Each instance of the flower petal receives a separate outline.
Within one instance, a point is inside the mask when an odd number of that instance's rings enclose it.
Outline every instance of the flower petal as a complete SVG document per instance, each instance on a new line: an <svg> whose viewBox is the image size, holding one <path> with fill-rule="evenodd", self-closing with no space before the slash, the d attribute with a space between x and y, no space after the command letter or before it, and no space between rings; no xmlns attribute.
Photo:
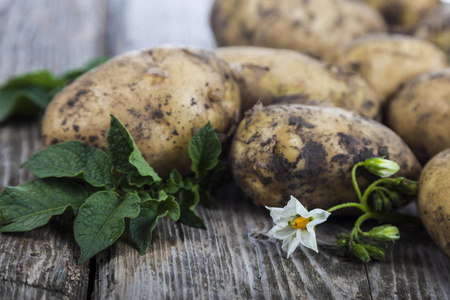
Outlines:
<svg viewBox="0 0 450 300"><path fill-rule="evenodd" d="M267 233L271 235L275 238L278 239L284 239L291 235L294 235L295 233L295 229L292 227L291 226L281 227L277 225L276 225Z"/></svg>
<svg viewBox="0 0 450 300"><path fill-rule="evenodd" d="M300 243L301 242L299 238L297 236L297 232L290 237L286 239L283 240L282 248L286 253L287 251L287 259L293 253Z"/></svg>
<svg viewBox="0 0 450 300"><path fill-rule="evenodd" d="M315 209L309 212L309 216L313 218L313 220L312 221L308 223L308 225L310 224L313 226L320 224L326 221L327 219L331 214L331 213L321 209Z"/></svg>
<svg viewBox="0 0 450 300"><path fill-rule="evenodd" d="M315 227L311 225L311 223L310 222L307 226L307 230L303 229L301 232L302 243L304 246L313 250L318 253L318 249L316 240Z"/></svg>
<svg viewBox="0 0 450 300"><path fill-rule="evenodd" d="M291 200L288 202L292 202L291 201L295 203L295 210L296 214L297 214L304 218L308 218L309 217L307 209L302 205L300 201L295 198L296 197L291 196Z"/></svg>

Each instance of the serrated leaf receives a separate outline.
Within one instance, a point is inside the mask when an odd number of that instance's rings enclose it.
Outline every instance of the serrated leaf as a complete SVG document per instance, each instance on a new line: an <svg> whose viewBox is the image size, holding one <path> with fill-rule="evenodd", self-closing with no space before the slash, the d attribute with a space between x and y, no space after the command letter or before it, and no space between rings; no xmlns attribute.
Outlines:
<svg viewBox="0 0 450 300"><path fill-rule="evenodd" d="M7 216L6 221L10 223L0 229L0 231L5 232L28 231L47 224L51 217L62 214L69 206L75 210L82 205L89 195L84 187L70 180L49 178L50 179L40 179L26 182L16 187L6 187L3 191L0 197L0 206L3 216Z"/></svg>
<svg viewBox="0 0 450 300"><path fill-rule="evenodd" d="M130 221L130 231L132 239L139 249L141 255L145 254L151 242L152 237L152 233L158 222L163 217L167 216L174 221L178 220L180 216L180 209L177 202L175 201L173 196L169 196L162 200L153 199L145 201L140 204L141 210L138 217Z"/></svg>
<svg viewBox="0 0 450 300"><path fill-rule="evenodd" d="M117 171L128 175L129 183L140 187L146 184L151 184L154 182L162 180L158 175L142 156L133 139L126 128L115 116L111 115L111 125L107 137L108 149L113 165Z"/></svg>
<svg viewBox="0 0 450 300"><path fill-rule="evenodd" d="M35 175L39 178L56 177L80 177L93 186L98 187L104 187L113 188L116 182L116 178L112 172L113 166L109 157L102 150L92 147L81 141L69 141L54 145L35 154L21 166L29 169Z"/></svg>
<svg viewBox="0 0 450 300"><path fill-rule="evenodd" d="M193 190L186 190L184 189L180 191L179 196L180 216L179 221L184 224L197 228L206 229L202 219L195 213L195 209L199 201L199 196L198 192L195 187Z"/></svg>
<svg viewBox="0 0 450 300"><path fill-rule="evenodd" d="M217 164L219 156L221 152L221 144L210 122L209 122L199 130L192 138L189 143L188 151L190 157L192 161L191 170L195 173L197 178L201 178L205 176L207 171L213 169Z"/></svg>
<svg viewBox="0 0 450 300"><path fill-rule="evenodd" d="M125 218L136 218L139 214L140 210L139 205L140 199L136 193L127 193L124 197L120 197L117 193L110 191L100 191L90 196L86 201L79 209L78 214L74 222L74 237L81 249L81 255L78 262L80 265L114 243L122 234L125 228Z"/></svg>

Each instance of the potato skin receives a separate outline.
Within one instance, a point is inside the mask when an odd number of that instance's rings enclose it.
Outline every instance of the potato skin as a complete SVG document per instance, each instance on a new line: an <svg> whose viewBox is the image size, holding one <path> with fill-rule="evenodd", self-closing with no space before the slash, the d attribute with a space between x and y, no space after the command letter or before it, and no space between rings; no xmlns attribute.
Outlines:
<svg viewBox="0 0 450 300"><path fill-rule="evenodd" d="M239 118L240 103L239 88L227 63L221 60L212 52L183 47L167 47L131 52L116 57L78 79L58 94L47 108L42 125L42 147L69 140L82 140L93 146L106 150L106 138L109 128L110 114L114 114L129 130L143 156L161 176L166 177L174 167L183 175L190 173L190 161L187 150L189 141L196 130L206 124L209 120L219 136L226 136L235 126Z"/></svg>
<svg viewBox="0 0 450 300"><path fill-rule="evenodd" d="M225 47L216 49L215 53L221 58L230 63L231 67L235 70L241 92L241 98L242 112L251 109L259 100L265 105L277 103L284 101L303 103L313 100L330 101L334 106L356 111L368 117L378 119L381 115L380 111L381 103L373 88L361 77L357 74L352 72L346 72L341 68L321 62L308 56L292 50L276 49L257 47Z"/></svg>
<svg viewBox="0 0 450 300"><path fill-rule="evenodd" d="M256 204L283 207L292 195L297 198L310 209L317 208L327 209L337 204L357 200L352 184L351 171L354 164L374 156L384 156L400 164L401 170L398 175L417 180L420 173L420 165L406 144L392 131L380 123L339 108L316 107L293 104L289 105L274 105L257 108L242 120L235 135L231 151L231 167L235 180L239 186ZM376 179L365 170L357 172L359 182L364 188L368 183L367 178Z"/></svg>
<svg viewBox="0 0 450 300"><path fill-rule="evenodd" d="M445 70L432 72L422 75L408 83L392 100L389 104L388 109L388 124L410 147L420 161L425 162L437 153L450 147L450 68Z"/></svg>
<svg viewBox="0 0 450 300"><path fill-rule="evenodd" d="M281 0L215 0L211 15L211 24L218 46L249 45L290 49L310 54L328 61L332 60L336 49L358 36L373 32L386 32L386 27L380 14L363 3L345 0L325 0L303 1Z"/></svg>
<svg viewBox="0 0 450 300"><path fill-rule="evenodd" d="M450 4L441 4L435 11L421 22L415 32L415 36L429 41L441 48L450 58Z"/></svg>
<svg viewBox="0 0 450 300"><path fill-rule="evenodd" d="M450 257L450 171L450 148L434 156L424 168L419 181L418 198L417 203L422 221L427 231L436 244L440 247L445 254Z"/></svg>
<svg viewBox="0 0 450 300"><path fill-rule="evenodd" d="M363 0L369 5L380 11L392 31L399 33L408 33L414 30L418 23L434 10L438 4L440 0Z"/></svg>
<svg viewBox="0 0 450 300"><path fill-rule="evenodd" d="M359 72L374 88L380 97L382 102L386 102L389 97L403 84L421 74L432 71L447 68L447 59L445 53L441 51L438 47L428 42L417 38L401 35L391 35L375 34L356 39L345 47L342 52L339 59L339 64L354 71Z"/></svg>

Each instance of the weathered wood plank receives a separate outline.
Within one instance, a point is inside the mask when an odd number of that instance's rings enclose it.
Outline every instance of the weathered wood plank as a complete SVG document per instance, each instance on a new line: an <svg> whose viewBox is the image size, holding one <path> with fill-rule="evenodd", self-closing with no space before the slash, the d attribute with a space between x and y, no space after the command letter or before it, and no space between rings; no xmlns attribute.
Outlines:
<svg viewBox="0 0 450 300"><path fill-rule="evenodd" d="M213 0L194 0L190 1L182 0L159 1L137 0L110 0L109 5L108 48L110 53L114 55L122 53L126 51L152 47L163 44L177 44L194 46L206 49L213 49L215 45L214 39L209 24L209 13Z"/></svg>
<svg viewBox="0 0 450 300"><path fill-rule="evenodd" d="M94 57L104 53L106 37L106 0L61 1L39 0L2 0L0 4L0 83L15 74L46 68L59 73L71 68L77 67ZM70 227L64 228L65 223L57 220L50 225L28 233L0 234L0 299L80 299L86 297L89 271L87 266L77 267L74 257L79 255ZM0 125L0 190L9 185L16 185L32 178L29 172L19 169L20 164L40 148L38 123L34 120L8 121Z"/></svg>

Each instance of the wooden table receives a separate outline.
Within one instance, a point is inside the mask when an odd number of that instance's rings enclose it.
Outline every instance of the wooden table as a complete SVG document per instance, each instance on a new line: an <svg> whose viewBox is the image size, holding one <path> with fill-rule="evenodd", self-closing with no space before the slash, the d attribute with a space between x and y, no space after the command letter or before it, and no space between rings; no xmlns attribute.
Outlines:
<svg viewBox="0 0 450 300"><path fill-rule="evenodd" d="M351 221L333 219L317 228L319 254L301 247L287 260L280 243L266 235L272 224L267 211L250 204L232 183L220 191L220 206L214 210L199 208L198 212L205 221L208 231L200 230L166 221L161 222L154 233L153 242L147 254L142 256L124 240L80 267L75 264L80 251L74 241L70 226L59 218L51 221L50 225L31 232L0 235L0 299L244 299L251 298L264 299L450 299L450 261L432 242L422 227L412 226L400 226L402 239L389 249L385 262L360 263L353 258L336 257L333 247L334 235L351 227ZM81 65L92 58L104 54L115 55L128 50L168 43L186 44L211 49L216 46L207 21L212 0L0 0L0 78L2 82L12 75L38 69L47 68L59 73ZM18 166L39 148L39 130L36 121L7 121L0 125L0 188L29 180L32 175Z"/></svg>

